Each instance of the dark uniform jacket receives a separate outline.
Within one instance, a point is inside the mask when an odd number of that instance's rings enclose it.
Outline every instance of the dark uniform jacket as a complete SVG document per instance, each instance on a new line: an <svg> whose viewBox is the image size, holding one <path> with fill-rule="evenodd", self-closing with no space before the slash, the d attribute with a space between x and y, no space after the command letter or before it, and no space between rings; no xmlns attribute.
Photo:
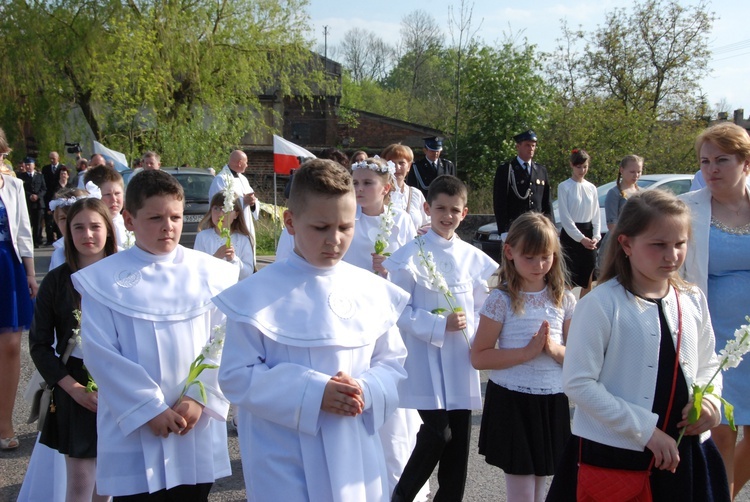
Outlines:
<svg viewBox="0 0 750 502"><path fill-rule="evenodd" d="M46 207L45 202L47 190L44 178L40 173L35 171L31 173L22 172L18 174L18 178L23 181L27 205L28 209L42 209ZM32 194L36 194L38 197L37 201L33 202L29 199Z"/></svg>
<svg viewBox="0 0 750 502"><path fill-rule="evenodd" d="M49 203L55 196L55 194L59 186L60 168L65 166L59 162L57 170L53 172L53 168L51 164L42 167L42 173L46 185L49 189L45 197L45 207L49 207Z"/></svg>
<svg viewBox="0 0 750 502"><path fill-rule="evenodd" d="M437 163L437 169L425 158L413 163L410 171L406 178L405 183L420 190L426 198L428 190L428 188L434 179L441 175L446 174L456 176L456 171L455 167L451 161L442 158L438 158Z"/></svg>
<svg viewBox="0 0 750 502"><path fill-rule="evenodd" d="M507 232L513 221L522 214L529 211L541 212L547 216L554 222L554 218L551 203L551 191L547 171L545 167L532 161L531 176L519 163L518 158L514 158L512 161L501 164L497 169L494 181L493 200L494 210L499 234ZM512 186L515 178L515 192ZM512 177L509 173L512 168Z"/></svg>

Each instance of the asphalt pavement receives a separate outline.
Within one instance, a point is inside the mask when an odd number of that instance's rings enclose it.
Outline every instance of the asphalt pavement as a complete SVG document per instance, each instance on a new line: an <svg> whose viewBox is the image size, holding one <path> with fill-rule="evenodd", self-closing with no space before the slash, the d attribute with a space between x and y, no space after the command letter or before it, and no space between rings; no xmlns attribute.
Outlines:
<svg viewBox="0 0 750 502"><path fill-rule="evenodd" d="M28 348L28 336L23 336L21 381L17 395L14 417L16 432L22 445L14 451L0 451L0 502L16 501L36 438L36 424L25 424L29 411L29 405L23 398L22 394L33 371L33 363L30 358ZM477 444L482 412L476 411L472 415L472 447L470 453L468 475L464 500L471 502L506 500L504 477L502 471L485 463L484 458L477 453ZM232 424L228 423L229 450L232 468L232 476L218 480L214 485L209 498L213 502L242 501L246 500L237 433ZM41 281L49 266L51 248L40 248L36 254L35 261L37 280ZM750 490L746 487L735 500L735 502L750 502ZM272 261L274 257L259 257L258 261L261 268ZM483 391L487 380L487 372L482 372ZM434 474L430 482L433 488L437 487L437 480Z"/></svg>

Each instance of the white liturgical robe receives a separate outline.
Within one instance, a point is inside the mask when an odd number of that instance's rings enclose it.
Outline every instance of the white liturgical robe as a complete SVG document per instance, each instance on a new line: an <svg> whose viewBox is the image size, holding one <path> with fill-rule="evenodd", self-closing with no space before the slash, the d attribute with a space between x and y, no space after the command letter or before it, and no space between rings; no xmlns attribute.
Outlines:
<svg viewBox="0 0 750 502"><path fill-rule="evenodd" d="M395 324L408 299L404 292L376 275L343 262L329 268L315 268L293 252L288 259L271 265L217 296L214 301L227 316L227 335L219 379L226 396L239 407L239 436L248 501L388 501L389 497L384 456L377 431L398 405L397 385L406 375L402 366L406 353ZM342 416L320 410L326 384L339 370L356 379L363 391L365 411L357 417Z"/></svg>
<svg viewBox="0 0 750 502"><path fill-rule="evenodd" d="M204 384L207 400L202 399L198 386L191 386L187 395L205 406L196 427L184 436L172 434L165 438L154 435L147 422L175 404L187 379L190 366L209 340L214 326L224 317L211 302L211 297L237 281L238 268L222 260L206 260L205 254L178 246L171 254L154 255L141 250L137 245L83 269L72 276L75 287L82 295L82 335L85 364L99 386L97 482L98 493L110 495L126 495L156 491L180 485L207 483L231 474L227 445L225 419L230 405L217 385L218 370L204 370L198 379Z"/></svg>
<svg viewBox="0 0 750 502"><path fill-rule="evenodd" d="M479 373L471 366L469 345L461 332L446 332L446 315L432 312L439 307L451 312L443 294L434 286L425 268L420 262L418 242L417 238L396 251L384 263L392 281L412 295L409 305L404 309L398 324L409 354L405 366L409 377L399 386L402 407L428 410L437 409L481 409L482 405ZM456 234L450 241L429 230L422 238L425 254L432 251L437 269L443 276L454 298L451 302L465 311L467 325L465 332L472 342L478 323L478 313L488 294L487 281L499 265L478 249L464 242Z"/></svg>

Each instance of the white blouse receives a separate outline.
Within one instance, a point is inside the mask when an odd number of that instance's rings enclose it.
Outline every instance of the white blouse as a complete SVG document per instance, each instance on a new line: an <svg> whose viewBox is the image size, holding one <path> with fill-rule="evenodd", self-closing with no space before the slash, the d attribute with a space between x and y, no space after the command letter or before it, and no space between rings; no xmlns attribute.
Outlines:
<svg viewBox="0 0 750 502"><path fill-rule="evenodd" d="M596 187L591 183L585 180L579 183L570 178L558 185L559 216L564 230L575 241L580 242L585 236L576 228L575 223L586 223L591 222L593 226L593 239L601 240L600 225L600 211Z"/></svg>
<svg viewBox="0 0 750 502"><path fill-rule="evenodd" d="M391 202L397 207L408 213L412 219L417 230L425 226L430 226L430 218L426 213L424 208L425 198L421 191L411 186L405 185L403 190L396 189L391 195Z"/></svg>
<svg viewBox="0 0 750 502"><path fill-rule="evenodd" d="M250 239L246 236L238 233L232 233L230 238L235 252L235 256L231 263L238 267L240 271L239 279L241 280L251 275L254 270L254 258L252 246ZM201 231L197 234L193 249L206 253L212 256L225 242L224 238L218 234L214 229L210 228Z"/></svg>

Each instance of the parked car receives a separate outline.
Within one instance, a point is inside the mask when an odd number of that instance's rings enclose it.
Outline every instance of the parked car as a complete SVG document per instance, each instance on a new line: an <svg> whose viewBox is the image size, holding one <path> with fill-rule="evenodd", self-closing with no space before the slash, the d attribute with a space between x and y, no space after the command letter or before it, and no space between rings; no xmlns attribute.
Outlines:
<svg viewBox="0 0 750 502"><path fill-rule="evenodd" d="M670 191L676 195L689 191L694 174L652 174L642 176L637 183L640 188L648 190L657 188ZM499 263L502 249L502 241L497 231L497 223L490 223L478 228L472 240L472 244L482 250ZM604 205L607 193L617 182L613 181L597 187L601 219L601 230L602 236L607 233L606 218ZM558 206L558 201L554 200L552 204L557 228L561 229Z"/></svg>

